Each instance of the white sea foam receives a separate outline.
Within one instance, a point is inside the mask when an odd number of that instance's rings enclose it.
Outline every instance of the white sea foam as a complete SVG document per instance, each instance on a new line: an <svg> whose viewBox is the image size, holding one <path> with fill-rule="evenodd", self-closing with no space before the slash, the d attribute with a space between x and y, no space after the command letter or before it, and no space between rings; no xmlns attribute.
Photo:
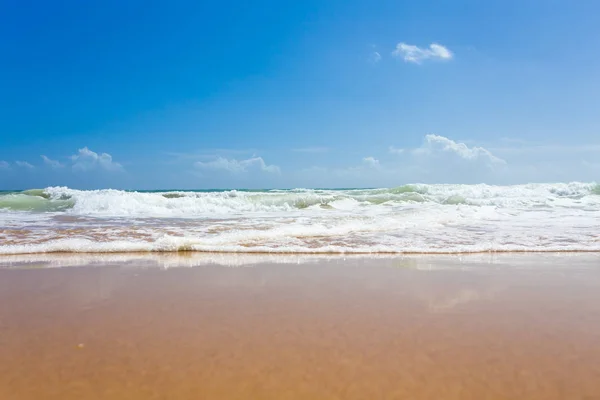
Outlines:
<svg viewBox="0 0 600 400"><path fill-rule="evenodd" d="M561 183L509 186L469 185L411 185L390 189L342 190L312 190L304 189L251 192L243 191L199 192L131 192L115 190L82 191L61 187L0 195L0 254L15 254L57 252L194 251L207 252L284 253L424 253L507 251L600 251L600 187L593 183Z"/></svg>
<svg viewBox="0 0 600 400"><path fill-rule="evenodd" d="M306 264L318 264L320 269L325 264L343 262L345 266L349 264L414 269L429 271L436 270L481 268L485 266L492 268L545 269L543 270L570 268L575 265L580 269L594 268L598 266L597 254L569 253L520 254L518 256L508 253L481 253L457 256L453 255L401 255L379 254L336 256L338 255L276 254L229 253L205 253L199 252L187 253L183 256L176 253L80 253L5 255L0 258L0 268L53 268L84 266L111 266L158 267L163 269L183 267L199 267L210 266L243 267L261 264L293 265Z"/></svg>

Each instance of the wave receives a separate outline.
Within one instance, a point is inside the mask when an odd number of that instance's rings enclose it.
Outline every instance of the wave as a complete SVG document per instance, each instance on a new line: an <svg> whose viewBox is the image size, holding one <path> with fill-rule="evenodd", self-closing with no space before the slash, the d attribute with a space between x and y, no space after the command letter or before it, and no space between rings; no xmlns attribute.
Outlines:
<svg viewBox="0 0 600 400"><path fill-rule="evenodd" d="M564 253L583 254L587 253L600 254L600 244L591 247L583 246L563 246L559 245L550 247L504 246L474 246L462 248L451 247L442 249L418 248L397 249L365 247L361 248L353 247L327 247L316 249L301 246L285 248L273 248L268 246L253 248L238 246L211 248L200 246L192 246L185 244L179 246L173 245L166 247L159 243L155 245L124 241L107 243L75 240L69 241L53 241L48 243L35 245L0 245L0 262L7 256L42 254L174 254L184 254L249 255L288 255L341 256L386 256L435 255L466 255L489 254L537 254Z"/></svg>
<svg viewBox="0 0 600 400"><path fill-rule="evenodd" d="M63 211L72 208L75 204L75 200L70 198L66 199L51 199L49 195L42 190L34 190L17 193L12 193L0 195L0 213L2 210L15 211L50 212ZM39 194L29 194L28 192L41 193Z"/></svg>
<svg viewBox="0 0 600 400"><path fill-rule="evenodd" d="M568 183L503 186L479 185L430 185L418 184L379 189L307 189L252 191L235 190L202 192L179 191L149 192L110 190L84 191L58 187L0 194L0 254L50 253L55 252L92 253L142 252L266 253L273 254L432 254L498 252L600 251L600 186L594 183Z"/></svg>
<svg viewBox="0 0 600 400"><path fill-rule="evenodd" d="M263 213L318 209L347 211L358 208L399 204L427 204L514 207L581 207L587 201L594 204L600 204L600 185L593 183L534 184L510 186L470 185L434 185L416 184L380 189L316 190L304 189L259 191L249 192L236 190L208 192L173 191L165 192L144 192L113 190L103 190L81 191L59 186L0 195L0 211L65 212L76 215L88 215L132 217L189 217L223 215L246 213Z"/></svg>

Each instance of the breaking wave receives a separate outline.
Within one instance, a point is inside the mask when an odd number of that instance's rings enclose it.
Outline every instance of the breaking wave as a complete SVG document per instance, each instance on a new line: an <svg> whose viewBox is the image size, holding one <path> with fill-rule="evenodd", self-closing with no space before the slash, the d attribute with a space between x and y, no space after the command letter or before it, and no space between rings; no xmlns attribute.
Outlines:
<svg viewBox="0 0 600 400"><path fill-rule="evenodd" d="M578 200L600 196L600 185L593 183L567 183L563 184L537 184L510 186L470 185L407 185L389 189L315 190L304 189L259 191L218 191L200 192L190 191L144 192L113 190L80 191L62 187L52 187L44 189L34 189L0 195L0 209L14 211L55 212L62 211L78 215L147 216L161 217L210 216L217 214L229 214L253 212L276 212L305 209L315 207L338 209L408 203L422 203L456 205L491 206L568 206L569 201L574 206L579 206Z"/></svg>
<svg viewBox="0 0 600 400"><path fill-rule="evenodd" d="M183 251L268 253L444 253L502 251L600 251L600 185L593 183L566 183L505 186L479 185L433 185L417 184L381 189L315 190L303 189L256 191L173 191L157 192L106 190L83 191L62 187L0 193L0 254L59 252Z"/></svg>

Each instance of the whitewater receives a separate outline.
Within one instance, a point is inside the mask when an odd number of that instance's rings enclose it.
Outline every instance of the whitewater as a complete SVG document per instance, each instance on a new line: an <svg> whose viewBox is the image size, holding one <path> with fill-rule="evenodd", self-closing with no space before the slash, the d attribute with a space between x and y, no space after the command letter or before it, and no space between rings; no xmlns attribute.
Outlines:
<svg viewBox="0 0 600 400"><path fill-rule="evenodd" d="M303 189L250 191L238 190L216 191L170 191L74 190L63 186L14 192L0 192L0 255L10 255L61 252L99 253L132 252L172 252L183 251L237 253L301 253L378 254L511 252L600 251L600 184L574 182L566 183L505 186L479 185L434 185L418 184L379 189Z"/></svg>

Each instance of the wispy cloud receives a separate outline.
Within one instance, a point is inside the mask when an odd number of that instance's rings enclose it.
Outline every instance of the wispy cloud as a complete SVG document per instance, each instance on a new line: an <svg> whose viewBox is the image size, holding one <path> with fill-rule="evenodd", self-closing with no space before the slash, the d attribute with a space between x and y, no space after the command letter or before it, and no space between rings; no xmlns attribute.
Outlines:
<svg viewBox="0 0 600 400"><path fill-rule="evenodd" d="M72 170L79 171L88 171L97 169L109 171L119 171L123 170L122 165L114 161L111 155L107 153L103 153L99 154L85 147L78 150L78 153L70 157L73 162Z"/></svg>
<svg viewBox="0 0 600 400"><path fill-rule="evenodd" d="M405 151L405 149L401 148L393 147L395 146L390 146L389 148L389 152L392 154L403 154Z"/></svg>
<svg viewBox="0 0 600 400"><path fill-rule="evenodd" d="M6 170L10 169L10 164L8 162L0 160L0 170Z"/></svg>
<svg viewBox="0 0 600 400"><path fill-rule="evenodd" d="M363 158L363 163L370 168L374 168L377 169L381 167L380 162L379 160L371 156Z"/></svg>
<svg viewBox="0 0 600 400"><path fill-rule="evenodd" d="M165 154L173 158L174 162L183 162L191 160L206 160L213 159L219 157L223 157L225 158L234 156L247 155L252 155L257 153L259 151L256 149L231 149L218 148L214 149L204 149L196 151L190 152L166 152Z"/></svg>
<svg viewBox="0 0 600 400"><path fill-rule="evenodd" d="M359 175L363 173L375 170L382 170L383 166L380 161L376 158L371 156L363 157L360 164L355 165L346 167L338 168L328 168L316 166L307 169L303 169L302 172L308 173L312 172L319 173L331 173L337 176L349 176L355 174Z"/></svg>
<svg viewBox="0 0 600 400"><path fill-rule="evenodd" d="M270 165L266 164L262 157L253 157L245 160L229 159L222 157L217 157L215 160L204 162L199 161L194 164L196 168L207 170L219 171L219 170L228 172L233 174L237 174L247 172L252 169L257 169L263 172L279 174L281 169L275 165Z"/></svg>
<svg viewBox="0 0 600 400"><path fill-rule="evenodd" d="M308 147L304 148L298 148L292 149L293 152L306 153L324 153L329 151L330 150L326 147Z"/></svg>
<svg viewBox="0 0 600 400"><path fill-rule="evenodd" d="M44 155L41 155L41 157L44 163L54 169L63 168L64 166L65 165L56 160L53 160Z"/></svg>
<svg viewBox="0 0 600 400"><path fill-rule="evenodd" d="M318 166L299 171L298 178L306 185L325 187L359 187L392 186L405 182L442 183L470 183L511 184L550 181L593 181L598 179L600 164L597 160L600 153L600 146L594 145L573 144L569 146L547 145L521 140L508 140L498 139L500 145L507 145L506 152L499 152L489 143L472 140L456 140L440 135L431 134L424 136L422 146L402 148L389 146L387 155L377 153L372 156L362 158L360 163L351 163L344 167L332 167Z"/></svg>
<svg viewBox="0 0 600 400"><path fill-rule="evenodd" d="M368 60L371 64L378 64L382 59L382 57L380 53L376 51L372 51L374 52L370 53Z"/></svg>
<svg viewBox="0 0 600 400"><path fill-rule="evenodd" d="M533 156L539 157L555 157L559 156L563 157L588 154L590 156L596 156L592 153L600 153L600 142L592 143L554 143L535 141L520 138L502 137L494 141L482 142L480 141L476 142L495 154L500 154L504 157ZM472 140L464 140L464 143L470 144L476 143Z"/></svg>
<svg viewBox="0 0 600 400"><path fill-rule="evenodd" d="M433 42L428 48L421 48L417 46L407 44L402 42L397 44L396 49L392 52L392 56L403 59L405 62L409 62L419 64L426 60L450 60L453 58L453 54L447 47Z"/></svg>
<svg viewBox="0 0 600 400"><path fill-rule="evenodd" d="M485 148L476 146L470 147L463 143L456 142L446 137L432 134L425 135L425 145L412 151L415 155L424 154L430 154L435 151L440 152L444 152L453 154L465 160L482 160L491 164L506 164L506 161L496 156L486 149Z"/></svg>
<svg viewBox="0 0 600 400"><path fill-rule="evenodd" d="M34 169L34 166L31 164L25 161L16 161L15 164L19 167L29 169Z"/></svg>

